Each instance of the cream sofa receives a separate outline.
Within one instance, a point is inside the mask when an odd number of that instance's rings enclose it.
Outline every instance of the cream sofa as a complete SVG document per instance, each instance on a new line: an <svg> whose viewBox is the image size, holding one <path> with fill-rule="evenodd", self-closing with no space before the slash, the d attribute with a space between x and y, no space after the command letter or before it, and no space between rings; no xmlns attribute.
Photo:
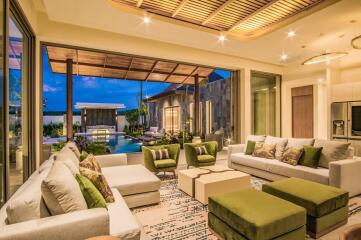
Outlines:
<svg viewBox="0 0 361 240"><path fill-rule="evenodd" d="M361 194L361 159L353 156L353 149L349 146L346 154L347 156L342 159L323 164L324 167L312 168L299 165L293 166L274 159L267 159L255 157L244 153L247 144L229 145L228 148L228 165L229 167L255 176L273 181L287 177L296 177L309 180L316 182L341 188L345 190L349 191L350 196L353 196ZM248 139L262 142L272 138L273 143L280 142L285 146L292 141L292 146L299 145L297 146L308 145L313 145L314 139L285 139L266 136L249 136ZM339 144L333 141L317 140L323 143L321 144ZM330 149L324 150L330 152Z"/></svg>
<svg viewBox="0 0 361 240"><path fill-rule="evenodd" d="M116 201L107 205L107 209L103 208L87 209L59 215L50 216L49 212L42 197L41 188L41 182L47 176L54 161L54 155L40 166L0 210L0 240L10 239L15 240L35 239L39 240L52 239L56 240L69 239L84 239L95 236L104 235L120 236L123 240L140 240L141 226L131 212L130 208L145 205L157 203L160 201L159 190L161 181L141 165L127 165L127 159L125 154L114 154L96 157L108 182ZM9 220L14 223L9 225Z"/></svg>

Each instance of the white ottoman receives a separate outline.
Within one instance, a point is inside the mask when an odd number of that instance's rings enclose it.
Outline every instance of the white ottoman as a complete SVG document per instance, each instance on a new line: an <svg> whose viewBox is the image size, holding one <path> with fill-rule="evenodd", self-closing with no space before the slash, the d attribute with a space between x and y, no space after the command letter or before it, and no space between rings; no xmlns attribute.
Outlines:
<svg viewBox="0 0 361 240"><path fill-rule="evenodd" d="M242 172L236 171L232 169L219 165L204 167L185 170L179 171L178 176L178 188L202 203L203 204L208 204L208 197L229 192L240 190L246 188L251 187L250 179L250 175Z"/></svg>

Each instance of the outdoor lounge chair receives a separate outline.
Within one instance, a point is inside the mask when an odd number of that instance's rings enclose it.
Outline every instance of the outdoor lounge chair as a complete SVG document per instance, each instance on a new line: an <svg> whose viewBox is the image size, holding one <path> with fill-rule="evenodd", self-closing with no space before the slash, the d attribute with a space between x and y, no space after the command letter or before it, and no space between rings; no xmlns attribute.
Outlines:
<svg viewBox="0 0 361 240"><path fill-rule="evenodd" d="M187 164L187 168L189 168L189 166L197 167L214 165L216 163L217 149L217 142L215 141L209 141L211 142L193 143L185 143L184 146L185 153ZM197 154L196 147L202 147L200 146L205 146L207 151L207 154L199 155Z"/></svg>
<svg viewBox="0 0 361 240"><path fill-rule="evenodd" d="M168 144L170 145L150 146L143 146L142 149L143 154L144 158L144 164L147 169L152 172L156 173L156 174L160 172L173 172L174 176L176 167L177 169L179 157L180 151L180 145L178 144ZM169 159L154 160L152 155L151 150L158 150L160 149L167 149L169 153Z"/></svg>

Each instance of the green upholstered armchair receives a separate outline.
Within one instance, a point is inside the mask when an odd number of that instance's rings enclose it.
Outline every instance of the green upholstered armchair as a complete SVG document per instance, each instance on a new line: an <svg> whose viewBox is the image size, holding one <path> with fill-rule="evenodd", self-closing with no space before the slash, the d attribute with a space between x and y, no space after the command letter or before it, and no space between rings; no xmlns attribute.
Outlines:
<svg viewBox="0 0 361 240"><path fill-rule="evenodd" d="M170 145L150 146L142 146L142 150L144 158L144 164L146 168L152 172L156 173L163 172L173 172L175 175L175 170L177 167L179 158L180 150L180 145L178 144L168 144ZM158 150L161 149L168 149L170 159L155 160L154 162L153 156L150 150Z"/></svg>
<svg viewBox="0 0 361 240"><path fill-rule="evenodd" d="M209 141L211 142L193 143L185 143L184 146L185 154L188 167L191 166L197 167L214 165L216 163L217 149L217 142L215 141ZM205 146L209 155L197 155L197 153L195 147L199 147L201 146Z"/></svg>

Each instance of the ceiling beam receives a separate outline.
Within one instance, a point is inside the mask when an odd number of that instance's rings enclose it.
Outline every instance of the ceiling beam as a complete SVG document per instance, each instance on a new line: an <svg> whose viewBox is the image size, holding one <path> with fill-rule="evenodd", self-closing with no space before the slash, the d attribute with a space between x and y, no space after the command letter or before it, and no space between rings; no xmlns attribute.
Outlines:
<svg viewBox="0 0 361 240"><path fill-rule="evenodd" d="M231 3L235 2L237 0L227 0L226 2L222 4L219 8L208 16L202 23L202 25L204 25L208 23L210 21L218 14L223 10L228 7Z"/></svg>
<svg viewBox="0 0 361 240"><path fill-rule="evenodd" d="M110 69L128 71L126 72L132 71L137 72L150 73L148 72L160 74L169 75L169 72L163 71L158 71L152 70L154 71L149 70L134 68L131 67L133 60L131 60L131 65L130 63L129 67L110 66L106 66L106 68ZM97 64L85 63L79 62L78 65L81 66L86 66L99 68L103 68L105 66L102 64ZM64 64L67 62L63 60L61 60L49 59L49 62L52 63L59 63ZM191 75L186 74L176 73L172 72L172 75L177 76L188 77L188 78L192 76L193 72L192 73ZM202 78L206 78L207 76L200 75L199 77ZM198 66L192 66L197 68L194 71L201 67ZM126 80L125 76L123 79Z"/></svg>
<svg viewBox="0 0 361 240"><path fill-rule="evenodd" d="M188 0L183 0L178 6L174 12L173 11L172 17L175 17L183 8L187 3L188 2L190 1Z"/></svg>
<svg viewBox="0 0 361 240"><path fill-rule="evenodd" d="M267 8L268 8L280 0L273 0L271 1L262 7L258 9L252 13L241 19L228 29L227 31L230 32L236 28L236 27L250 19L258 14Z"/></svg>
<svg viewBox="0 0 361 240"><path fill-rule="evenodd" d="M171 74L170 72L164 81L165 82L167 82L170 77L171 76L172 76L180 64L178 64L180 63L176 64L174 68L172 69Z"/></svg>
<svg viewBox="0 0 361 240"><path fill-rule="evenodd" d="M182 82L183 85L188 79L190 77L196 73L198 71L199 67L199 66L195 68Z"/></svg>
<svg viewBox="0 0 361 240"><path fill-rule="evenodd" d="M158 61L155 61L150 72L148 73L145 79L146 82L150 76L154 71L156 64L157 66Z"/></svg>
<svg viewBox="0 0 361 240"><path fill-rule="evenodd" d="M103 67L104 66L103 68L102 77L104 77L105 69L106 69L106 65L108 57L108 54L105 54L104 63Z"/></svg>
<svg viewBox="0 0 361 240"><path fill-rule="evenodd" d="M127 78L128 74L131 69L132 64L134 59L134 57L132 57L127 71L126 72L124 79L125 81Z"/></svg>
<svg viewBox="0 0 361 240"><path fill-rule="evenodd" d="M137 6L139 8L140 8L143 2L143 0L138 0L137 3L136 7Z"/></svg>

